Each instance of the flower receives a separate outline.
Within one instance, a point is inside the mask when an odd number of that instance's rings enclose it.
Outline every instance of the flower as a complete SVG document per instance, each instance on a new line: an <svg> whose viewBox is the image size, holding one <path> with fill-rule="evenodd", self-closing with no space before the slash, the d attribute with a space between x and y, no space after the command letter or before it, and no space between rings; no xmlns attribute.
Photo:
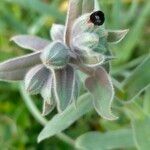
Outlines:
<svg viewBox="0 0 150 150"><path fill-rule="evenodd" d="M80 88L80 81L77 73L76 72L78 69L88 75L88 77L85 82L85 85L89 92L93 95L94 105L95 108L98 113L105 118L114 119L114 117L109 110L114 94L113 88L110 77L107 72L109 72L109 65L108 61L112 58L111 54L109 50L108 42L112 43L116 43L121 41L124 37L127 34L128 30L120 30L116 31L106 30L104 26L104 16L103 12L95 10L94 5L94 0L91 0L91 7L85 7L88 6L87 1L83 3L77 0L70 0L66 24L65 26L63 25L53 24L50 33L52 40L53 41L49 41L35 36L25 35L14 36L11 40L21 47L33 51L32 53L13 59L11 59L0 64L0 79L6 81L17 81L22 80L24 81L25 89L28 93L33 94L41 94L44 100L43 105L43 116L48 114L54 109L55 105L60 113L67 108L67 106L76 101L79 94ZM106 101L108 108L106 111L101 108L101 99L99 102L98 98L99 96ZM80 2L83 6L80 10Z"/></svg>

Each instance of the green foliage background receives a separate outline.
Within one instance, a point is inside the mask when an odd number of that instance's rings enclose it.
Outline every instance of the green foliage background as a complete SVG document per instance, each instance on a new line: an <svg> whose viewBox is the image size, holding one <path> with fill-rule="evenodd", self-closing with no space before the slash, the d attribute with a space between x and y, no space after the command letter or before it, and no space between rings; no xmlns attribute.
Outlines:
<svg viewBox="0 0 150 150"><path fill-rule="evenodd" d="M102 8L106 15L106 27L110 29L125 29L129 27L130 31L126 38L118 45L111 45L112 52L118 58L112 62L112 69L111 73L114 78L114 82L116 86L116 93L122 98L121 85L120 83L130 75L131 75L133 71L150 53L150 13L150 4L149 0L99 0ZM27 53L28 52L19 48L9 41L11 37L17 34L34 34L49 38L49 30L53 22L64 24L65 20L66 8L67 1L59 0L0 0L0 61ZM70 150L72 148L60 140L55 137L53 137L37 145L37 137L42 128L42 127L32 116L28 110L20 95L18 83L8 83L0 82L0 149L5 150ZM112 122L101 119L95 112L91 112L80 119L64 132L74 138L76 138L82 134L89 131L98 131L102 132L109 131L131 127L131 117L137 119L132 125L134 126L141 116L146 114L150 117L150 88L147 88L136 100L136 101L121 108L122 109L115 112L119 114L119 120ZM132 90L134 91L141 86L138 81L141 79L143 83L148 81L142 76L147 73L150 65L146 68L143 68L142 73L134 76L134 79L129 82L125 90L128 96L132 95ZM33 97L34 101L40 110L42 107L41 97ZM47 117L49 119L57 112L52 112L54 113ZM136 83L130 88L132 81ZM116 99L117 105L121 105ZM150 123L144 122L144 126ZM138 147L132 149L142 149ZM147 150L146 148L141 150ZM138 126L137 130L135 131L138 132Z"/></svg>

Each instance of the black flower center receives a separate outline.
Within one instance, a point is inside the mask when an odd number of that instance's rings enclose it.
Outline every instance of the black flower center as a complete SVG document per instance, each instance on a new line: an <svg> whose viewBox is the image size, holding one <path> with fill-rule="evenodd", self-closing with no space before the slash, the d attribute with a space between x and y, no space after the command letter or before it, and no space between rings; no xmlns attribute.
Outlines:
<svg viewBox="0 0 150 150"><path fill-rule="evenodd" d="M105 17L103 12L101 11L96 11L90 15L90 21L95 25L99 26L103 24L105 20Z"/></svg>

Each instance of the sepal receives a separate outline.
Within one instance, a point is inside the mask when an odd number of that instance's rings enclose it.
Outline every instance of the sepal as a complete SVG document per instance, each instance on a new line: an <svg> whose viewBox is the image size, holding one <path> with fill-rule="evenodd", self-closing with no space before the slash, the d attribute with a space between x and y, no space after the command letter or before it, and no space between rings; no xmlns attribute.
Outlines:
<svg viewBox="0 0 150 150"><path fill-rule="evenodd" d="M45 65L38 65L34 67L26 74L24 82L25 84L25 88L28 93L33 94L37 94L41 92L41 90L46 82L50 73L48 69L45 67L43 66Z"/></svg>

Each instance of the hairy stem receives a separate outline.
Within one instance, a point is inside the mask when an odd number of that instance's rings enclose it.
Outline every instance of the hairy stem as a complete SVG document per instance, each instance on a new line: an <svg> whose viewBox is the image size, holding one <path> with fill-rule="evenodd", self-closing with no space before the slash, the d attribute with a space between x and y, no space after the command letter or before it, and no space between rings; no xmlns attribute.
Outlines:
<svg viewBox="0 0 150 150"><path fill-rule="evenodd" d="M43 117L33 102L30 96L26 93L24 88L22 84L20 86L20 90L21 96L22 96L25 103L28 109L33 116L36 120L37 121L42 125L44 126L46 125L48 121ZM74 140L70 138L70 137L63 133L60 133L56 135L57 138L63 141L73 147L75 147Z"/></svg>

